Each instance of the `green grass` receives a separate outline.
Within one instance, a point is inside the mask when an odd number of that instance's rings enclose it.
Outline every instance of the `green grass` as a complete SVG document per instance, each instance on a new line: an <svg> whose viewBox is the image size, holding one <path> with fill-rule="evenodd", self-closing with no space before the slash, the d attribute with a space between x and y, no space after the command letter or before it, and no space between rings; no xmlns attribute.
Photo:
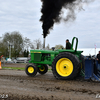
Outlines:
<svg viewBox="0 0 100 100"><path fill-rule="evenodd" d="M2 69L6 69L17 70L25 70L25 68L15 67L2 67Z"/></svg>
<svg viewBox="0 0 100 100"><path fill-rule="evenodd" d="M25 70L25 68L17 67L2 67L2 69L6 69L17 70ZM48 69L48 71L51 71L51 69Z"/></svg>

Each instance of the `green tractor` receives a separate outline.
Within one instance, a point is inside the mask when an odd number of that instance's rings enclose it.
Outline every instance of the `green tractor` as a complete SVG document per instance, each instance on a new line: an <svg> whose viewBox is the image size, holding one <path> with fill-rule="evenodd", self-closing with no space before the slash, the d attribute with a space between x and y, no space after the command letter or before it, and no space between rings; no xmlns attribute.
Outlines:
<svg viewBox="0 0 100 100"><path fill-rule="evenodd" d="M35 76L37 73L38 71L41 74L45 74L48 70L48 65L51 66L52 66L52 70L53 74L56 79L72 79L76 77L80 72L82 64L82 57L81 53L84 51L77 51L78 42L78 38L74 37L72 40L72 44L71 49L67 49L55 50L30 50L31 57L31 61L30 59L29 64L26 65L25 71L27 75L31 76ZM74 40L76 40L75 48L73 49L74 44Z"/></svg>

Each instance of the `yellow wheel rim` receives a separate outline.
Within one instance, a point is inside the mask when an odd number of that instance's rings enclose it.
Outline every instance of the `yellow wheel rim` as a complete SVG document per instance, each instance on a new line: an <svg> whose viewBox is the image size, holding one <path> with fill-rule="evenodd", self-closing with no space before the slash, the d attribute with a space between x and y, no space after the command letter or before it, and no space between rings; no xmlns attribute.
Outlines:
<svg viewBox="0 0 100 100"><path fill-rule="evenodd" d="M34 72L34 68L33 67L29 67L28 70L29 73L33 73Z"/></svg>
<svg viewBox="0 0 100 100"><path fill-rule="evenodd" d="M39 69L42 73L45 69L45 68L43 65L41 69L41 66Z"/></svg>
<svg viewBox="0 0 100 100"><path fill-rule="evenodd" d="M67 58L63 58L59 59L56 65L56 70L58 74L64 77L66 77L70 75L73 71L73 65L71 61Z"/></svg>

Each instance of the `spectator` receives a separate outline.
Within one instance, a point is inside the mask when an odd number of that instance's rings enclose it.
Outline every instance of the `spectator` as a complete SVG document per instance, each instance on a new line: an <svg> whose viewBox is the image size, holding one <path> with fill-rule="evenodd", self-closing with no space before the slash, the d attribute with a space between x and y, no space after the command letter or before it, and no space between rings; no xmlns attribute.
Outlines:
<svg viewBox="0 0 100 100"><path fill-rule="evenodd" d="M97 68L100 72L100 50L99 53L97 55L98 67Z"/></svg>

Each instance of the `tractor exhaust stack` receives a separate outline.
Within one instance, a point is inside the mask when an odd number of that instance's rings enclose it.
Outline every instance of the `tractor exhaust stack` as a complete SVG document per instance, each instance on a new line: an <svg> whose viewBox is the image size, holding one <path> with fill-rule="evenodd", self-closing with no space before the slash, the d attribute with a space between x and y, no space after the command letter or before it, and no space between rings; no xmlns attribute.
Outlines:
<svg viewBox="0 0 100 100"><path fill-rule="evenodd" d="M43 44L43 49L45 49L45 39L44 37Z"/></svg>

